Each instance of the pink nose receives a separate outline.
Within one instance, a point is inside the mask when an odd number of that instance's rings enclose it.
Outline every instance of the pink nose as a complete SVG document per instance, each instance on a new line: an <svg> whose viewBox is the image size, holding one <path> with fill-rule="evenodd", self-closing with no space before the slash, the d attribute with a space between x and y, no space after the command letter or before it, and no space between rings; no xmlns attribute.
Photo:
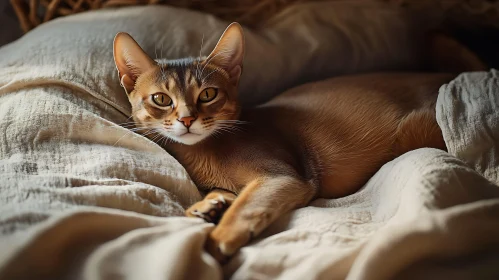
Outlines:
<svg viewBox="0 0 499 280"><path fill-rule="evenodd" d="M177 120L183 123L185 127L189 128L196 119L197 118L190 116L186 116L188 117L183 117Z"/></svg>

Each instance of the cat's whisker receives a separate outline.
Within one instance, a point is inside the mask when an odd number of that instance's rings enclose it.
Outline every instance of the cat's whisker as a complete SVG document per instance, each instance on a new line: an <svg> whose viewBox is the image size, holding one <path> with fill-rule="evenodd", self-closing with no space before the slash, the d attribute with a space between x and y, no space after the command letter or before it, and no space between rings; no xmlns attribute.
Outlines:
<svg viewBox="0 0 499 280"><path fill-rule="evenodd" d="M232 116L235 114L233 113L221 113L223 114L219 114L215 117L217 117L216 120L220 120L218 118L225 116Z"/></svg>
<svg viewBox="0 0 499 280"><path fill-rule="evenodd" d="M146 132L142 134L141 135L145 137L146 136L156 133L158 133L155 129L151 129Z"/></svg>
<svg viewBox="0 0 499 280"><path fill-rule="evenodd" d="M219 139L219 135L222 134L218 131L215 130L209 135L212 136L217 139Z"/></svg>
<svg viewBox="0 0 499 280"><path fill-rule="evenodd" d="M113 145L113 147L116 146L117 143L124 137L129 133L133 133L130 131L126 131L125 134L120 137Z"/></svg>
<svg viewBox="0 0 499 280"><path fill-rule="evenodd" d="M233 130L239 132L243 132L248 131L240 127L233 127Z"/></svg>
<svg viewBox="0 0 499 280"><path fill-rule="evenodd" d="M136 132L142 130L148 129L148 127L144 126L140 126L142 127L135 127L125 128L128 130Z"/></svg>
<svg viewBox="0 0 499 280"><path fill-rule="evenodd" d="M148 123L137 123L131 124L133 123L120 125L122 127L126 129L131 130L141 129L148 128L148 126L158 125L157 124L157 122L152 122Z"/></svg>
<svg viewBox="0 0 499 280"><path fill-rule="evenodd" d="M129 122L117 124L118 125L128 125L132 124L136 125L151 124L156 123L154 122L144 122L138 123L134 121L130 122Z"/></svg>
<svg viewBox="0 0 499 280"><path fill-rule="evenodd" d="M156 132L158 134L152 137L154 138L150 138L151 140L152 141L156 143L156 139L160 138L163 136L161 134Z"/></svg>
<svg viewBox="0 0 499 280"><path fill-rule="evenodd" d="M198 80L200 80L199 71L199 65L201 60L202 54L202 50L204 42L204 32L202 36L201 46L199 52L198 62L196 66L196 75L195 75Z"/></svg>
<svg viewBox="0 0 499 280"><path fill-rule="evenodd" d="M237 125L238 124L231 124L217 123L217 126L220 127L230 128L237 129L242 129L242 127Z"/></svg>
<svg viewBox="0 0 499 280"><path fill-rule="evenodd" d="M233 126L222 126L218 125L220 126L216 126L219 127L231 130L240 132L244 131L241 127Z"/></svg>
<svg viewBox="0 0 499 280"><path fill-rule="evenodd" d="M216 124L219 125L229 127L231 127L235 129L239 129L244 128L243 124Z"/></svg>
<svg viewBox="0 0 499 280"><path fill-rule="evenodd" d="M125 131L127 132L117 140L113 145L114 146L116 146L117 143L126 136L130 133L134 134L132 133L135 133L131 130L127 130L129 131Z"/></svg>
<svg viewBox="0 0 499 280"><path fill-rule="evenodd" d="M159 68L161 76L161 79L166 80L166 73L163 68L163 63L158 63ZM161 58L159 59L163 59L163 49L164 45L162 41L161 45L160 54Z"/></svg>
<svg viewBox="0 0 499 280"><path fill-rule="evenodd" d="M224 131L228 133L233 134L235 135L237 132L237 131L229 129L227 129L223 128L222 130L222 128L218 130Z"/></svg>
<svg viewBox="0 0 499 280"><path fill-rule="evenodd" d="M128 130L137 130L150 128L147 126L132 126L128 127L122 127Z"/></svg>
<svg viewBox="0 0 499 280"><path fill-rule="evenodd" d="M239 120L227 119L218 119L214 121L221 122L225 121L230 122L246 122L244 121Z"/></svg>
<svg viewBox="0 0 499 280"><path fill-rule="evenodd" d="M148 128L146 127L139 127L137 128L133 128L127 129L134 132L136 132L142 130L144 130Z"/></svg>
<svg viewBox="0 0 499 280"><path fill-rule="evenodd" d="M130 123L126 123L116 124L119 126L125 126L138 125L134 122L128 122Z"/></svg>
<svg viewBox="0 0 499 280"><path fill-rule="evenodd" d="M160 140L160 144L158 145L163 146L167 144L167 139L169 139L165 136L163 136Z"/></svg>
<svg viewBox="0 0 499 280"><path fill-rule="evenodd" d="M218 120L214 122L217 122L215 123L224 124L241 124L241 125L245 124L249 124L250 123L245 121L231 120Z"/></svg>
<svg viewBox="0 0 499 280"><path fill-rule="evenodd" d="M141 136L146 137L144 138L151 139L146 135L142 134ZM152 132L149 132L149 134L152 134Z"/></svg>
<svg viewBox="0 0 499 280"><path fill-rule="evenodd" d="M162 56L163 52L163 47L164 45L162 41L161 45L160 54L161 58L163 58L163 54Z"/></svg>
<svg viewBox="0 0 499 280"><path fill-rule="evenodd" d="M150 130L148 133L142 134L140 135L142 136L150 139L151 138L147 136L150 136L156 132L151 132Z"/></svg>
<svg viewBox="0 0 499 280"><path fill-rule="evenodd" d="M235 132L230 129L226 127L219 127L215 130L227 132L233 134L235 134Z"/></svg>
<svg viewBox="0 0 499 280"><path fill-rule="evenodd" d="M155 132L148 134L149 137L148 138L152 141L154 141L162 136L162 134L155 130L153 131Z"/></svg>
<svg viewBox="0 0 499 280"><path fill-rule="evenodd" d="M157 133L154 129L150 129L152 130L148 130L146 133L142 134L141 135L146 138L150 139L152 138L150 138L152 134Z"/></svg>
<svg viewBox="0 0 499 280"><path fill-rule="evenodd" d="M250 122L246 121L239 120L227 119L216 119L215 122L230 122L245 123L245 124Z"/></svg>
<svg viewBox="0 0 499 280"><path fill-rule="evenodd" d="M216 130L224 131L228 132L232 134L236 134L238 133L245 132L244 130L231 127L217 127Z"/></svg>
<svg viewBox="0 0 499 280"><path fill-rule="evenodd" d="M164 139L164 136L160 137L155 143L159 146L162 147L163 143L162 143Z"/></svg>
<svg viewBox="0 0 499 280"><path fill-rule="evenodd" d="M129 123L131 124L120 124L119 126L124 127L127 128L125 127L129 127L136 126L136 124L135 124Z"/></svg>
<svg viewBox="0 0 499 280"><path fill-rule="evenodd" d="M155 138L154 142L159 145L161 144L159 143L163 140L164 136L160 134L158 134Z"/></svg>
<svg viewBox="0 0 499 280"><path fill-rule="evenodd" d="M136 129L139 127L133 126L129 125L131 126L121 126L119 127L129 130Z"/></svg>
<svg viewBox="0 0 499 280"><path fill-rule="evenodd" d="M129 121L133 116L133 115L129 117L125 120L124 124L125 123L131 123Z"/></svg>
<svg viewBox="0 0 499 280"><path fill-rule="evenodd" d="M175 142L170 138L169 137L165 137L166 143L165 141L165 145L171 143Z"/></svg>

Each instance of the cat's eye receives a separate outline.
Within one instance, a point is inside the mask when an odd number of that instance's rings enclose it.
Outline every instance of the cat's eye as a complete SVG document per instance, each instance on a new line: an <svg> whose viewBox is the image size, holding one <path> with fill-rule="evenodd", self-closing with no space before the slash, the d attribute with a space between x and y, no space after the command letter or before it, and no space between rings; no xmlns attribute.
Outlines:
<svg viewBox="0 0 499 280"><path fill-rule="evenodd" d="M204 103L212 101L217 95L218 93L218 89L214 88L206 88L208 89L204 89L199 96L199 100Z"/></svg>
<svg viewBox="0 0 499 280"><path fill-rule="evenodd" d="M172 99L167 95L163 93L156 93L152 95L152 99L155 104L159 106L164 107L172 105Z"/></svg>

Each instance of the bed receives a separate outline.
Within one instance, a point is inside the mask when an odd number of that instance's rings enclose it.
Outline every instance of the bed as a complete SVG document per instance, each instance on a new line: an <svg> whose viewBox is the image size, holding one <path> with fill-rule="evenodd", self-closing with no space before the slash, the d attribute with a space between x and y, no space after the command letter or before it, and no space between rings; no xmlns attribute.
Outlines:
<svg viewBox="0 0 499 280"><path fill-rule="evenodd" d="M398 279L497 279L499 272L499 72L495 70L464 73L440 88L436 114L449 151L421 149L410 152L384 165L359 192L344 198L313 201L309 206L282 217L253 242L235 255L227 265L221 266L203 250L204 241L214 226L199 219L183 217L184 209L202 197L181 165L155 143L122 127L130 115L130 105L119 84L112 56L112 39L118 31L130 32L151 56L174 58L207 54L228 23L206 14L169 7L148 6L100 10L57 19L36 28L18 40L0 49L0 279ZM245 28L247 52L240 90L243 104L250 106L267 100L283 90L305 82L343 74L392 70L417 71L425 68L418 45L425 31L439 21L420 18L404 10L380 3L368 3L360 7L350 2L298 4L278 14L260 29Z"/></svg>

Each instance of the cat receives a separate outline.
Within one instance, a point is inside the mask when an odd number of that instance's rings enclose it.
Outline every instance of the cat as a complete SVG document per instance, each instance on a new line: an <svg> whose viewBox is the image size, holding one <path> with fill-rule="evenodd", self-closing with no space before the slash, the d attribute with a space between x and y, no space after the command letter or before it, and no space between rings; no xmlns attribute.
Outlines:
<svg viewBox="0 0 499 280"><path fill-rule="evenodd" d="M145 53L134 39L127 33L117 33L114 42L114 57L121 83L131 103L133 119L139 129L151 137L162 137L165 149L185 167L194 182L207 195L185 211L188 217L199 217L216 224L206 243L206 250L222 264L235 253L282 215L290 211L307 205L316 198L338 198L352 194L359 190L382 165L408 151L424 147L446 150L441 130L436 121L435 106L439 87L454 78L455 74L419 73L377 73L337 77L296 87L259 106L242 110L238 102L238 84L243 70L244 44L243 30L239 24L233 23L228 26L210 55L202 58L165 61L155 61Z"/></svg>

